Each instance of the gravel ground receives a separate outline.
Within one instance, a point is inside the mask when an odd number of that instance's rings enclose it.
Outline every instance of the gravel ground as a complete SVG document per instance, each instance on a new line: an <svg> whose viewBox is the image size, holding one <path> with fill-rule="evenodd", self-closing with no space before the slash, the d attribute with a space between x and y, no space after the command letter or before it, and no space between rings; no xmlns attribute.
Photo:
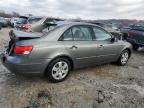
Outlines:
<svg viewBox="0 0 144 108"><path fill-rule="evenodd" d="M46 78L38 77L28 77L18 76L11 73L6 69L2 65L0 61L0 108L143 108L144 106L144 50L141 48L139 52L134 52L127 66L121 67L114 64L109 64L92 67L82 69L73 71L68 78L63 82L55 84L50 83ZM8 33L9 29L6 28L0 31L0 51L3 51L5 46L9 40Z"/></svg>

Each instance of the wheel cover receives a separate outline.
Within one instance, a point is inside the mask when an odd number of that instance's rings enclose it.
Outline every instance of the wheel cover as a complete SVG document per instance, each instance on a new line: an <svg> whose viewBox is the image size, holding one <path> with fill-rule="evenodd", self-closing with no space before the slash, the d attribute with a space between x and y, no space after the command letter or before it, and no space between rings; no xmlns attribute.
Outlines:
<svg viewBox="0 0 144 108"><path fill-rule="evenodd" d="M53 78L57 80L61 80L61 79L65 78L68 73L69 69L68 64L64 61L60 61L58 62L53 66L52 70L52 74Z"/></svg>
<svg viewBox="0 0 144 108"><path fill-rule="evenodd" d="M121 57L121 62L122 64L126 64L129 58L129 53L128 52L124 52Z"/></svg>

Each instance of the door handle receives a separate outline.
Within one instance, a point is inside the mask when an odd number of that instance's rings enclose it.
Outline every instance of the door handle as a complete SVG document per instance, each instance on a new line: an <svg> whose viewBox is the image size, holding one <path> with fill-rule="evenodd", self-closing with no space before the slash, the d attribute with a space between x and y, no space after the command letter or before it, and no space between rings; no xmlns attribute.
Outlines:
<svg viewBox="0 0 144 108"><path fill-rule="evenodd" d="M103 45L99 45L98 48L103 48L104 46Z"/></svg>
<svg viewBox="0 0 144 108"><path fill-rule="evenodd" d="M77 49L78 47L74 45L71 47L69 48L71 49Z"/></svg>

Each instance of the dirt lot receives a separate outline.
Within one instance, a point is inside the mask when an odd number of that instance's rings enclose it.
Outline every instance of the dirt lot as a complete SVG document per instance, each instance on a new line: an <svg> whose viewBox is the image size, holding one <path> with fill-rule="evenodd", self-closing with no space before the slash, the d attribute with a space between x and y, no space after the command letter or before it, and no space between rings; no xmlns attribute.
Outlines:
<svg viewBox="0 0 144 108"><path fill-rule="evenodd" d="M142 51L134 52L127 66L121 67L114 64L110 64L99 66L92 67L74 71L71 74L68 79L63 82L55 84L50 83L46 78L32 77L28 77L18 76L11 73L6 69L2 65L0 61L0 108L143 108L144 106L144 51L140 50ZM4 51L4 46L6 46L8 41L8 31L11 30L6 28L0 31L0 51Z"/></svg>

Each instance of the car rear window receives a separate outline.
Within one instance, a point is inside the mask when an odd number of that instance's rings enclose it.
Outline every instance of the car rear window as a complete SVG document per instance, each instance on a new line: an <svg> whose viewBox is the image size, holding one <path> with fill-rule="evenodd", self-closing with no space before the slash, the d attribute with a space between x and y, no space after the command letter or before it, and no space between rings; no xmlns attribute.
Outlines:
<svg viewBox="0 0 144 108"><path fill-rule="evenodd" d="M144 31L144 26L134 26L133 29L136 30Z"/></svg>
<svg viewBox="0 0 144 108"><path fill-rule="evenodd" d="M48 36L46 35L49 34L62 27L63 26L65 25L57 25L55 26L49 26L53 28L50 30L47 31L49 32L43 32L43 36L42 37Z"/></svg>
<svg viewBox="0 0 144 108"><path fill-rule="evenodd" d="M19 24L26 24L27 23L27 19L29 18L24 17L20 17L17 22Z"/></svg>
<svg viewBox="0 0 144 108"><path fill-rule="evenodd" d="M41 20L43 18L30 18L29 17L28 22L31 24L35 23Z"/></svg>
<svg viewBox="0 0 144 108"><path fill-rule="evenodd" d="M58 26L56 25L52 25L48 26L41 31L43 32L48 32L56 28Z"/></svg>

